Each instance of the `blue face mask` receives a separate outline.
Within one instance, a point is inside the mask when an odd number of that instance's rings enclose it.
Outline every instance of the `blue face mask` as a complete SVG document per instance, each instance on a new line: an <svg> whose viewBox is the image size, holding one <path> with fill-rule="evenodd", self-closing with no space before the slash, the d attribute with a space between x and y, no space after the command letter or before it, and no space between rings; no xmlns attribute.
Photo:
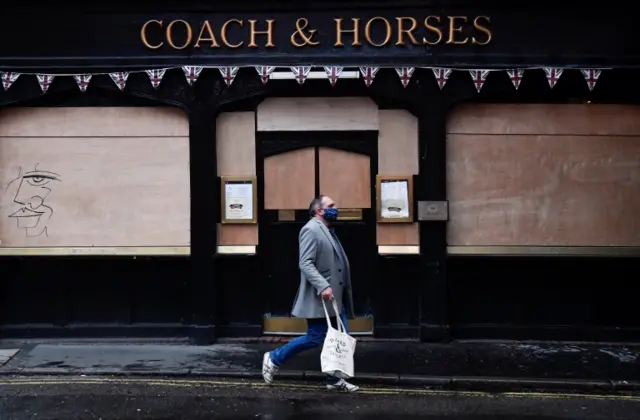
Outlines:
<svg viewBox="0 0 640 420"><path fill-rule="evenodd" d="M324 211L324 219L328 221L333 221L337 220L338 216L338 209L336 208L325 208Z"/></svg>

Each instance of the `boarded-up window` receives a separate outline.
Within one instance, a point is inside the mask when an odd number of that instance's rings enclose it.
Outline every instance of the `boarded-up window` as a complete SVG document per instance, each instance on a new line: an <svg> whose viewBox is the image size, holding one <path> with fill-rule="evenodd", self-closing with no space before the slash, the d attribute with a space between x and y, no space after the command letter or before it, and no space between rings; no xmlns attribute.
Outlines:
<svg viewBox="0 0 640 420"><path fill-rule="evenodd" d="M16 108L0 111L0 247L108 247L189 246L190 206L188 120L179 110L164 108Z"/></svg>
<svg viewBox="0 0 640 420"><path fill-rule="evenodd" d="M450 221L448 227L448 245L607 246L640 246L640 107L613 105L469 105L457 109L448 120L447 155L447 189L450 202Z"/></svg>

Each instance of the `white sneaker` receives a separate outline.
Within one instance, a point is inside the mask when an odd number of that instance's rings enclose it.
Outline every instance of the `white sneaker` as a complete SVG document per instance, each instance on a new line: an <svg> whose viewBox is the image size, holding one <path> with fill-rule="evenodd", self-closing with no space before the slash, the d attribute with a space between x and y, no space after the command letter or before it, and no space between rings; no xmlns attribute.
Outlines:
<svg viewBox="0 0 640 420"><path fill-rule="evenodd" d="M328 390L330 390L345 391L350 393L357 392L360 388L359 386L352 384L348 382L343 379L340 379L339 381L333 384L327 384L326 386Z"/></svg>
<svg viewBox="0 0 640 420"><path fill-rule="evenodd" d="M278 367L272 361L270 357L270 353L268 352L264 354L263 358L262 373L265 383L269 384L273 384L274 375L278 372Z"/></svg>

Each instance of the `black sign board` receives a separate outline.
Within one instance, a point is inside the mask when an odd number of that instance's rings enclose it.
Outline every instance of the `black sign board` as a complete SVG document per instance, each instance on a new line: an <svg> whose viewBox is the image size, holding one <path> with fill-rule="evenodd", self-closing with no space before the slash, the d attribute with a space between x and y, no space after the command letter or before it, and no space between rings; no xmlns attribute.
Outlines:
<svg viewBox="0 0 640 420"><path fill-rule="evenodd" d="M130 69L182 65L234 66L243 65L264 65L415 66L469 67L480 68L539 66L614 67L640 65L640 44L629 40L636 39L634 14L603 10L495 8L445 8L375 8L338 9L315 11L238 11L210 12L80 13L63 13L13 14L9 8L0 18L0 37L4 40L0 46L1 66L5 69L68 69L88 68Z"/></svg>

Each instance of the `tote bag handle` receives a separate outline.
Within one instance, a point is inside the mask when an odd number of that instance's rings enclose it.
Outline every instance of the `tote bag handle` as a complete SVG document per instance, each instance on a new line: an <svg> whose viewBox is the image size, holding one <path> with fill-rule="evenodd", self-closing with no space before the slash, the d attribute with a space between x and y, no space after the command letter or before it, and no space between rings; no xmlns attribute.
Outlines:
<svg viewBox="0 0 640 420"><path fill-rule="evenodd" d="M332 300L333 308L336 315L337 324L336 324L338 328L337 328L339 332L346 333L346 329L342 322L341 318L339 314L339 309L337 303L334 298ZM323 307L325 314L326 320L329 327L332 327L329 315L326 306L325 300L323 298L322 300Z"/></svg>

